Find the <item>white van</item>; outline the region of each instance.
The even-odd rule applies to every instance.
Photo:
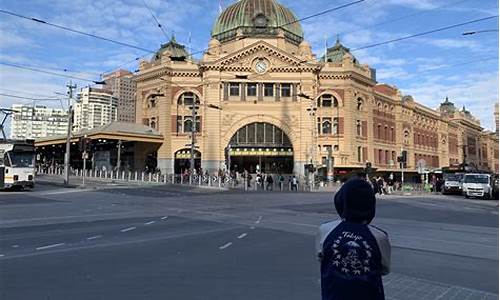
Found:
[[[493,199],[493,177],[489,174],[482,174],[478,173],[478,174],[472,173],[474,174],[465,174],[463,181],[462,191],[466,198],[475,197],[479,197],[487,199]]]

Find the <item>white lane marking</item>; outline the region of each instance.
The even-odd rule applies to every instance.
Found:
[[[240,235],[236,238],[241,239],[247,236],[247,233],[244,233]]]
[[[0,254],[0,257],[4,257],[4,255],[2,254]]]
[[[10,247],[14,248],[18,248],[20,246],[16,244],[17,245],[13,245]]]
[[[261,222],[262,218],[262,216],[259,216],[258,220],[254,222],[256,223],[254,224],[259,224]]]
[[[66,243],[56,243],[58,244],[46,245],[48,246],[37,247],[36,250],[42,250],[58,247],[63,245]]]
[[[146,225],[150,225],[155,223],[157,221],[152,221],[144,223]]]
[[[224,245],[219,247],[220,251],[221,250],[225,249],[232,245],[232,242],[230,242]]]
[[[163,220],[164,220],[168,218],[168,216],[165,216],[160,219]]]
[[[97,236],[92,236],[87,238],[87,240],[92,240],[97,239],[103,237],[102,235],[95,235]]]
[[[131,231],[136,229],[136,227],[131,227],[127,228],[120,230],[122,232],[126,232]]]
[[[251,226],[250,229],[253,230],[256,228],[253,226]]]

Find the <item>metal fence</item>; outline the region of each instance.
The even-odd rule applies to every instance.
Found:
[[[295,191],[308,192],[325,190],[334,191],[341,187],[342,183],[338,182],[327,182],[315,179],[313,185],[307,177],[301,176],[296,176],[297,185],[293,185],[292,175],[277,175],[272,173],[273,181],[272,185],[264,181],[264,176],[259,183],[256,174],[251,174],[250,180],[241,176],[232,177],[226,174],[222,176],[214,175],[187,175],[154,173],[142,171],[93,170],[71,169],[71,176],[93,180],[146,183],[167,184],[183,185],[197,187],[221,189],[236,189],[248,191]],[[386,193],[393,194],[409,193],[414,194],[431,194],[436,192],[430,184],[426,184],[406,183],[403,187],[395,186],[391,191],[385,190]],[[57,167],[44,168],[40,167],[36,169],[38,174],[56,175],[60,176],[64,175],[64,167],[60,166]],[[279,179],[283,176],[283,180]]]
[[[327,184],[317,181],[313,184],[309,184],[306,177],[297,176],[295,186],[293,183],[293,175],[271,175],[274,181],[270,184],[264,180],[264,175],[259,182],[256,174],[251,174],[251,180],[242,176],[232,177],[226,174],[222,176],[214,175],[187,175],[154,173],[142,171],[125,171],[92,169],[92,170],[71,169],[70,171],[72,176],[94,180],[104,180],[128,182],[168,184],[184,185],[196,187],[224,189],[238,189],[248,191],[315,191]],[[37,174],[55,175],[60,176],[64,175],[64,166],[47,168],[37,167]]]

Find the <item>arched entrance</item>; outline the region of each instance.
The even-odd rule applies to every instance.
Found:
[[[181,149],[175,153],[175,157],[174,170],[175,174],[183,174],[185,171],[190,169],[191,150],[189,149]],[[201,167],[201,154],[200,152],[195,150],[194,152],[195,164],[195,169],[199,170]]]
[[[226,152],[226,159],[232,171],[243,172],[245,169],[251,173],[260,172],[280,174],[289,174],[293,173],[294,162],[293,155],[293,146],[288,136],[279,128],[272,124],[259,122],[255,122],[247,125],[238,130],[231,139]]]

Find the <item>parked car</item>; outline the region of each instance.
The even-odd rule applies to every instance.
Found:
[[[465,174],[464,176],[462,189],[464,194],[466,198],[475,197],[480,197],[486,199],[492,199],[494,194],[494,179],[492,175],[488,174],[477,174],[473,173],[471,174]]]
[[[444,179],[444,183],[442,187],[442,194],[462,194],[463,174],[444,174],[443,179]]]

